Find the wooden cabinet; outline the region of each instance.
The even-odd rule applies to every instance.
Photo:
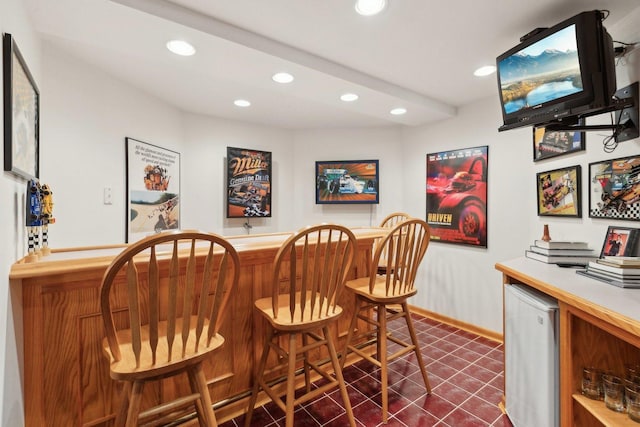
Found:
[[[103,328],[99,304],[99,289],[103,273],[113,258],[124,246],[56,250],[50,255],[34,263],[18,262],[12,266],[10,277],[12,292],[22,300],[22,321],[21,330],[23,342],[23,365],[25,416],[26,426],[111,426],[120,396],[120,385],[110,379],[107,359],[102,352]],[[253,301],[267,295],[270,286],[272,262],[279,247],[290,234],[282,233],[273,235],[229,237],[240,255],[242,269],[237,293],[230,302],[229,315],[221,332],[226,340],[224,348],[204,367],[219,422],[236,416],[245,410],[252,384],[252,374],[263,345],[262,320],[253,316]],[[385,231],[378,229],[353,229],[359,243],[351,277],[367,276],[373,241]],[[145,388],[148,403],[173,395],[187,386],[185,379],[164,380],[155,387]],[[345,310],[336,330],[340,346],[345,337],[353,305],[352,298],[345,292],[341,303]]]
[[[617,426],[638,426],[626,416],[607,409],[602,401],[591,400],[580,394],[582,367],[593,366],[622,374],[626,363],[640,364],[640,290],[624,289],[578,275],[575,270],[524,258],[518,259],[496,264],[496,269],[502,272],[504,286],[518,283],[530,286],[558,299],[560,311],[560,423],[562,427]]]

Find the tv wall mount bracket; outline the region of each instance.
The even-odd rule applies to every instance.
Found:
[[[612,130],[615,142],[622,142],[640,137],[639,102],[639,83],[636,82],[632,84],[616,91],[611,105],[585,115],[577,116],[565,119],[561,121],[551,122],[543,125],[547,131],[589,131]],[[610,125],[581,125],[577,122],[582,118],[597,115],[615,111],[615,123]]]

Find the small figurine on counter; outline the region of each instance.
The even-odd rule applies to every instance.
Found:
[[[39,244],[39,234],[42,223],[42,210],[41,187],[39,181],[35,179],[32,179],[27,182],[26,207],[26,211],[25,226],[27,227],[28,235],[28,254],[24,261],[28,262],[33,262],[38,260]]]
[[[48,225],[55,223],[55,219],[52,214],[53,210],[53,201],[52,192],[48,184],[41,184],[41,211],[42,233],[42,255],[50,255],[50,249],[48,245]]]

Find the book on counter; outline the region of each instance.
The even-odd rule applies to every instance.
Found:
[[[635,268],[640,269],[640,257],[606,256],[597,260],[598,263],[606,265],[616,266],[628,268]]]
[[[640,269],[633,267],[626,267],[603,264],[600,259],[596,260],[588,263],[587,268],[588,271],[592,271],[600,273],[607,273],[616,277],[623,278],[627,277],[634,278],[640,278]]]
[[[589,245],[587,242],[573,241],[558,241],[552,240],[548,241],[542,240],[535,240],[534,245],[540,248],[549,249],[589,249]]]
[[[530,250],[539,254],[555,256],[557,255],[564,256],[590,256],[597,257],[597,255],[593,249],[585,248],[587,249],[551,249],[539,247],[535,245],[531,245]]]
[[[625,278],[621,278],[615,277],[601,273],[593,269],[586,268],[588,269],[581,269],[576,271],[576,273],[587,277],[619,287],[624,288],[640,288],[640,276],[636,279]]]
[[[588,264],[588,263],[597,259],[597,256],[593,255],[547,255],[536,252],[529,250],[525,250],[525,256],[528,258],[543,262],[550,264],[555,264],[573,266],[584,266]]]

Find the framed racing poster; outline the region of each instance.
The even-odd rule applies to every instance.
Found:
[[[430,240],[438,242],[487,247],[487,182],[488,160],[488,146],[477,147],[426,154],[426,218],[431,230]]]
[[[131,138],[126,137],[126,149],[127,153],[126,162],[127,178],[126,182],[127,206],[126,221],[127,227],[126,242],[133,242],[152,234],[171,229],[180,229],[180,153]]]
[[[533,160],[537,161],[570,153],[585,150],[585,132],[573,131],[547,131],[544,126],[533,126]],[[580,119],[578,125],[584,125],[584,119]]]
[[[581,199],[580,195],[581,183],[580,179],[581,175],[581,167],[577,165],[570,167],[537,173],[537,208],[539,216],[581,217]]]
[[[266,217],[272,217],[271,201],[272,155],[270,152],[242,148],[227,147],[227,218]]]
[[[351,160],[349,161],[317,161],[315,170],[316,184],[316,204],[379,204],[379,160]]]
[[[589,163],[589,217],[640,221],[640,155]]]

